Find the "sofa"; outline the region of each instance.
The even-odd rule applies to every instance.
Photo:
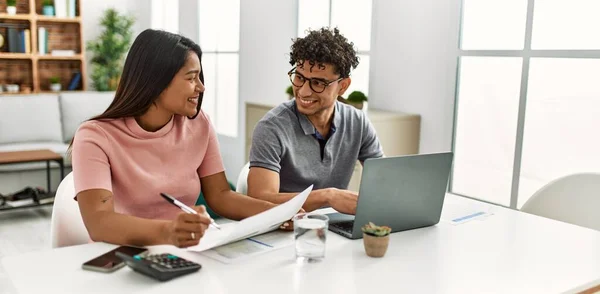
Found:
[[[24,95],[0,95],[0,152],[13,151],[21,151],[39,149],[49,149],[63,156],[65,163],[65,176],[71,169],[70,161],[66,154],[70,142],[80,124],[84,121],[103,112],[113,100],[114,92],[82,92],[51,93]],[[17,164],[0,165],[0,194],[9,194],[28,186],[35,187],[46,187],[46,163],[42,162]],[[60,172],[57,163],[51,162],[51,186],[53,190],[57,189],[60,179]]]

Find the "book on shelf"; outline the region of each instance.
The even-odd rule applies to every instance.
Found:
[[[39,27],[38,30],[38,51],[40,55],[44,55],[48,53],[47,39],[47,32],[46,28],[42,27]]]
[[[25,29],[23,32],[24,44],[24,53],[31,53],[31,34],[29,29]]]
[[[15,53],[19,52],[19,34],[17,29],[15,28],[10,27],[7,29],[8,43],[8,52]]]
[[[67,5],[68,11],[67,16],[70,17],[76,17],[76,0],[66,0],[68,1]]]
[[[52,56],[73,56],[75,55],[75,51],[73,50],[52,50],[51,53]]]
[[[54,4],[55,16],[61,18],[72,18],[76,17],[76,0],[54,0]]]
[[[77,72],[74,72],[71,80],[68,85],[67,90],[76,90],[78,87],[81,81],[81,74],[79,71],[75,71]]]
[[[19,29],[15,27],[8,27],[7,30],[7,34],[8,52],[15,53],[31,53],[30,33],[29,29]]]
[[[67,0],[54,0],[55,16],[59,18],[66,18],[67,16],[68,11],[67,4]]]

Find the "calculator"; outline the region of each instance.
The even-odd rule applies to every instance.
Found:
[[[131,268],[136,271],[151,277],[160,281],[165,281],[184,275],[198,271],[202,266],[199,264],[171,254],[166,253],[162,254],[146,255],[138,255],[130,256],[117,252],[116,255],[124,261]]]

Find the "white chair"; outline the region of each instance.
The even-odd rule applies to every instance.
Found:
[[[600,206],[600,174],[590,173],[580,173],[559,178],[549,183],[536,192],[522,207],[521,211],[589,228],[597,230],[600,230],[600,214],[598,210]]]
[[[247,195],[247,179],[249,172],[250,167],[249,166],[249,162],[244,165],[244,166],[241,170],[238,177],[236,187],[236,192],[240,193],[241,194]]]
[[[60,183],[55,196],[51,220],[51,243],[53,248],[84,244],[90,242],[90,238],[81,216],[78,204],[74,199],[75,191],[72,171]]]

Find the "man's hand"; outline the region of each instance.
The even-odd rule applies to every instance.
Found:
[[[358,194],[354,192],[347,190],[342,190],[334,188],[328,188],[329,192],[328,201],[329,205],[337,211],[341,213],[354,215],[356,212],[357,203],[358,199]]]
[[[280,225],[279,229],[286,231],[293,231],[294,229],[293,217],[292,219],[287,221]],[[301,208],[298,212],[297,214],[305,213],[306,212],[305,210]]]

